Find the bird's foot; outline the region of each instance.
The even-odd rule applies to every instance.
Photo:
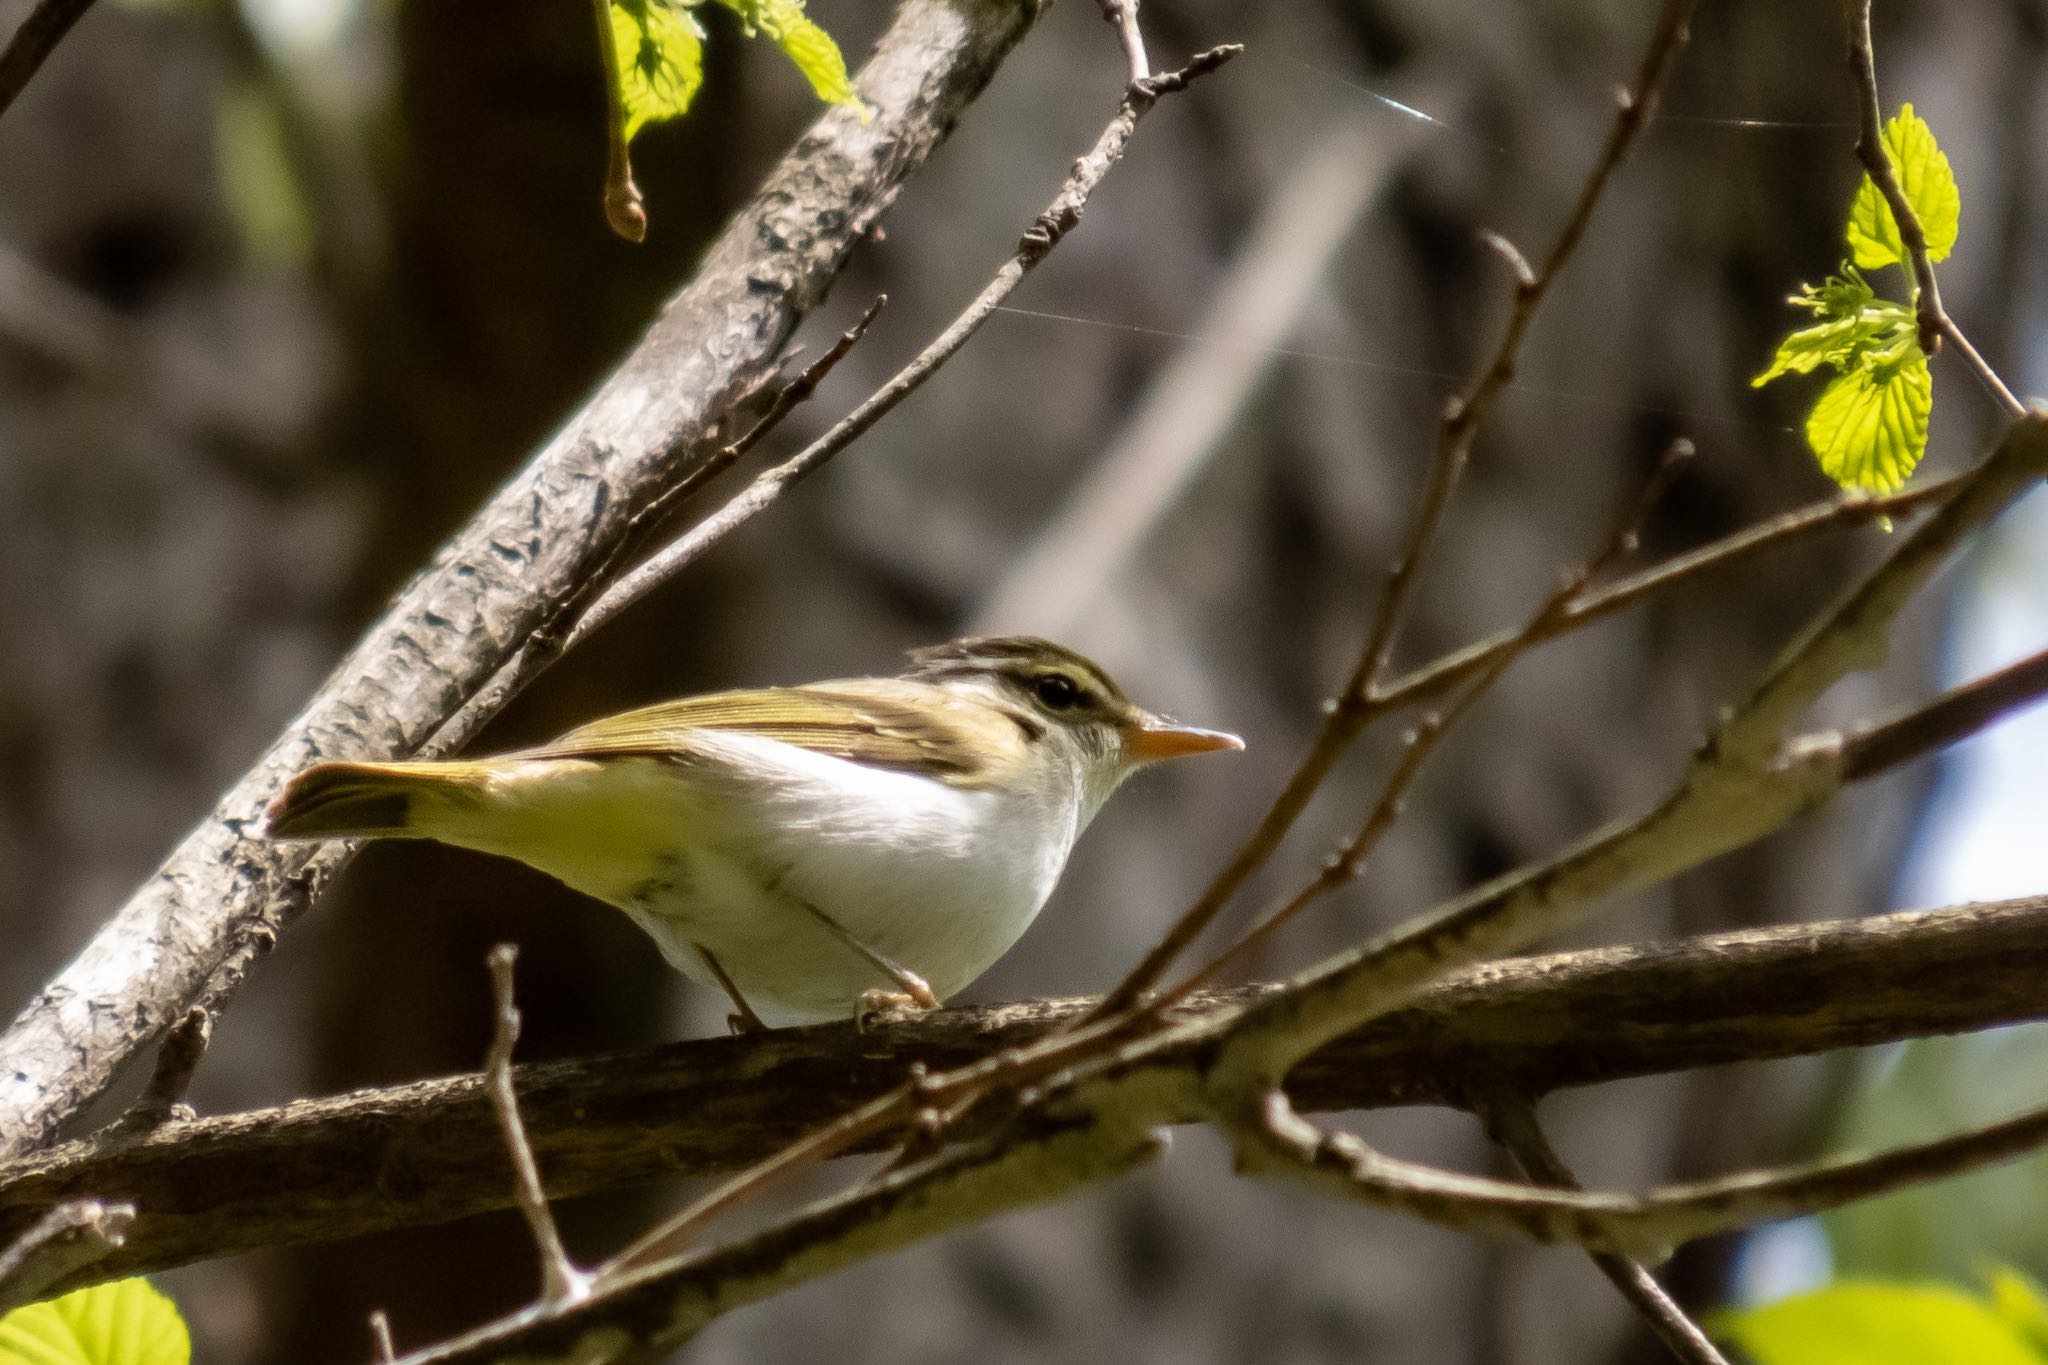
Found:
[[[863,991],[858,999],[854,1020],[858,1032],[866,1033],[885,1023],[892,1023],[914,1018],[936,1007],[938,1002],[927,986],[920,995],[874,988]]]

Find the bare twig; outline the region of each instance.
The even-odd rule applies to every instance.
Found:
[[[123,1137],[146,1132],[174,1118],[190,1118],[192,1109],[184,1100],[196,1068],[204,1056],[211,1038],[212,1015],[204,1005],[195,1005],[166,1033],[160,1045],[153,1073],[141,1097],[114,1125],[115,1132]]]
[[[1405,739],[1402,754],[1362,826],[1307,885],[1261,917],[1231,945],[1150,1005],[1151,1010],[1179,1001],[1198,986],[1214,979],[1225,966],[1246,956],[1313,903],[1358,878],[1370,852],[1398,818],[1407,791],[1445,735],[1494,686],[1516,659],[1548,638],[1595,578],[1638,547],[1642,524],[1694,450],[1690,442],[1681,438],[1668,448],[1628,516],[1618,522],[1588,560],[1570,573],[1501,649],[1493,651],[1444,711],[1426,714]]]
[[[388,1365],[397,1358],[388,1314],[382,1309],[375,1309],[369,1314],[368,1323],[372,1338],[376,1361],[383,1365]]]
[[[1320,297],[1329,261],[1424,141],[1423,124],[1355,115],[1336,121],[1288,173],[1262,210],[1190,332],[1197,337],[1229,339],[1185,348],[1172,359],[1057,513],[1003,570],[1001,581],[972,615],[969,634],[1024,629],[1062,639],[1089,607],[1105,599],[1109,581],[1201,472],[1252,395],[1282,360],[1285,335]]]
[[[602,200],[607,225],[621,238],[637,243],[645,240],[648,223],[640,192],[633,178],[625,126],[626,116],[621,89],[616,37],[612,21],[612,0],[592,0],[596,18],[597,47],[602,67],[601,80],[605,93],[607,161]]]
[[[1726,1358],[1644,1265],[1625,1256],[1596,1251],[1588,1253],[1595,1265],[1644,1320],[1654,1334],[1685,1365],[1730,1365]],[[1483,1114],[1490,1137],[1508,1151],[1529,1179],[1539,1184],[1574,1190],[1582,1188],[1576,1177],[1551,1146],[1538,1121],[1533,1106],[1525,1096],[1496,1094],[1487,1102]]]
[[[1519,346],[1549,288],[1581,238],[1605,188],[1650,113],[1675,56],[1688,37],[1687,22],[1695,0],[1667,0],[1603,148],[1568,219],[1536,275],[1518,282],[1509,320],[1494,354],[1465,393],[1446,406],[1422,493],[1393,567],[1388,571],[1373,622],[1351,678],[1333,704],[1308,753],[1259,824],[1199,898],[1104,999],[1103,1014],[1131,1007],[1214,920],[1247,880],[1267,861],[1341,756],[1369,724],[1373,688],[1385,670],[1411,592],[1479,428],[1502,389],[1512,380]]]
[[[574,1303],[588,1295],[591,1279],[570,1260],[561,1241],[522,1122],[514,1086],[511,1059],[521,1029],[521,1017],[514,1001],[514,968],[518,951],[512,944],[498,944],[487,955],[494,999],[493,1034],[485,1065],[485,1084],[514,1172],[517,1204],[527,1223],[541,1262],[544,1305]]]
[[[1912,490],[1879,498],[1836,498],[1784,513],[1603,587],[1590,588],[1567,608],[1555,629],[1557,637],[1605,618],[1696,577],[1771,549],[1782,548],[1814,537],[1923,511],[1944,501],[1963,482],[1960,476]],[[1381,686],[1366,709],[1368,719],[1439,697],[1482,668],[1495,653],[1513,646],[1520,632],[1510,630],[1449,653]]]
[[[622,602],[605,616],[592,620],[598,601],[614,583],[625,560],[679,504],[733,466],[802,403],[863,337],[887,299],[880,295],[857,321],[845,330],[823,354],[777,391],[758,419],[738,439],[715,450],[652,498],[626,525],[611,553],[547,615],[497,673],[442,725],[420,751],[421,756],[441,756],[459,749],[557,659],[626,604]],[[695,540],[698,554],[769,504],[762,502],[743,515],[726,507],[684,537]],[[744,490],[734,502],[747,498],[752,489]]]
[[[1266,1093],[1253,1113],[1228,1112],[1221,1121],[1236,1140],[1240,1168],[1257,1175],[1296,1180],[1365,1203],[1396,1209],[1442,1225],[1480,1231],[1519,1232],[1537,1241],[1573,1244],[1654,1263],[1665,1261],[1679,1245],[1751,1224],[1803,1216],[2022,1157],[2048,1144],[2048,1106],[1964,1132],[1866,1157],[1839,1158],[1654,1188],[1640,1195],[1545,1188],[1475,1177],[1388,1157],[1347,1133],[1331,1133],[1305,1121],[1276,1089]]]
[[[93,0],[37,0],[0,53],[0,114],[8,108],[54,49],[91,4]]]
[[[2010,426],[1998,449],[1968,475],[1954,493],[1836,607],[1821,614],[1768,671],[1749,698],[1720,724],[1663,801],[1634,819],[1595,833],[1546,862],[1517,870],[1297,978],[1294,990],[1252,1011],[1227,1044],[1218,1065],[1220,1087],[1265,1091],[1291,1058],[1397,1005],[1456,965],[1514,950],[1534,937],[1575,923],[1608,897],[1656,883],[1762,836],[1830,798],[1843,782],[1841,740],[1829,735],[1788,744],[1786,734],[1811,703],[1844,675],[1881,661],[1892,624],[1911,596],[1968,536],[2038,483],[2048,468],[2048,415],[2030,416]]]
[[[1105,20],[1117,30],[1119,41],[1126,58],[1128,81],[1133,84],[1147,79],[1151,75],[1144,42],[1139,24],[1138,0],[1098,0]]]
[[[1844,740],[1844,779],[1857,781],[1946,747],[1989,726],[2010,711],[2037,703],[2048,690],[2048,649],[1998,671],[1958,687],[1933,700],[1890,719],[1856,730]]]
[[[891,378],[807,448],[765,472],[721,510],[614,583],[578,621],[568,640],[573,645],[690,563],[733,526],[776,502],[789,487],[825,463],[908,397],[952,357],[1077,222],[1094,188],[1120,158],[1138,122],[1162,94],[1183,89],[1191,80],[1215,70],[1243,49],[1232,44],[1197,55],[1181,70],[1132,82],[1114,115],[1089,152],[1077,160],[1054,199],[1023,236],[1015,253],[951,323]]]
[[[1916,282],[1915,305],[1921,349],[1931,357],[1944,339],[1952,343],[1974,376],[2012,418],[2024,415],[2026,408],[1980,354],[1943,306],[1922,224],[1901,185],[1883,145],[1881,104],[1877,86],[1871,27],[1872,0],[1842,0],[1849,65],[1859,91],[1857,155],[1890,208]]]
[[[136,1213],[133,1204],[107,1203],[92,1198],[63,1202],[48,1210],[26,1231],[0,1251],[0,1315],[44,1297],[49,1290],[110,1255],[121,1246]]]

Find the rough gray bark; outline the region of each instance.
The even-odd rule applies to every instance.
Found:
[[[310,854],[252,842],[245,833],[289,773],[319,759],[389,757],[414,750],[611,551],[632,515],[773,371],[784,340],[821,299],[850,251],[939,142],[1040,9],[1024,0],[909,0],[858,80],[873,119],[839,108],[822,117],[709,251],[702,267],[602,388],[407,588],[267,753],[0,1039],[0,1155],[33,1150],[102,1091],[114,1071],[176,1017],[232,955],[262,948],[306,895]]]
[[[1496,1081],[1526,1093],[1743,1060],[1808,1054],[2048,1017],[2037,983],[2048,964],[2048,897],[1512,960],[1470,970],[1312,1057],[1289,1077],[1290,1096],[1305,1110],[1483,1102]],[[168,1125],[138,1143],[105,1147],[81,1142],[0,1166],[0,1245],[20,1234],[51,1202],[88,1195],[132,1202],[140,1212],[126,1244],[88,1272],[102,1279],[260,1247],[341,1238],[500,1208],[512,1202],[510,1170],[477,1077],[467,1075]],[[780,1031],[758,1038],[718,1038],[520,1069],[519,1098],[551,1196],[579,1194],[671,1174],[704,1174],[740,1168],[898,1083],[914,1061],[941,1071],[1037,1038],[1079,1017],[1093,1001],[1069,999],[943,1011],[863,1037],[844,1025]],[[1185,1014],[1257,999],[1278,988],[1263,985],[1199,996]],[[1179,1065],[1200,1067],[1208,1043],[1182,1047]]]

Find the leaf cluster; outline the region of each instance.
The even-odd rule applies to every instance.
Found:
[[[1806,285],[1787,302],[1812,314],[1814,323],[1785,337],[1768,367],[1751,382],[1758,387],[1786,374],[1809,374],[1825,366],[1835,374],[1806,420],[1805,435],[1824,472],[1848,491],[1881,494],[1900,489],[1925,453],[1931,409],[1931,376],[1912,305],[1878,297],[1861,272],[1911,264],[1891,208],[1870,175],[1865,175],[1852,203],[1845,233],[1850,258],[1820,286]],[[1958,237],[1960,199],[1954,176],[1928,125],[1906,104],[1884,130],[1883,147],[1900,185],[1921,224],[1931,261],[1946,258]]]
[[[610,13],[617,67],[614,73],[625,115],[625,135],[629,140],[648,124],[684,114],[702,84],[705,32],[694,13],[706,0],[611,0]],[[795,64],[820,99],[832,104],[860,104],[837,43],[806,14],[803,0],[714,0],[737,15],[748,37],[765,36]]]

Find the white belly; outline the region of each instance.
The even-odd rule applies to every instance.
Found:
[[[896,989],[891,979],[830,931],[806,905],[830,917],[861,943],[924,978],[942,1000],[973,981],[1023,934],[1053,889],[1081,820],[1077,783],[1062,782],[1046,793],[954,789],[925,778],[864,767],[756,736],[720,733],[708,744],[710,762],[628,758],[598,763],[535,761],[530,781],[515,777],[500,794],[522,817],[499,838],[451,839],[515,856],[626,912],[653,937],[670,963],[701,982],[712,979],[696,949],[713,953],[751,1007],[771,1026],[848,1017],[868,988]],[[534,830],[577,829],[575,840],[536,839]]]

